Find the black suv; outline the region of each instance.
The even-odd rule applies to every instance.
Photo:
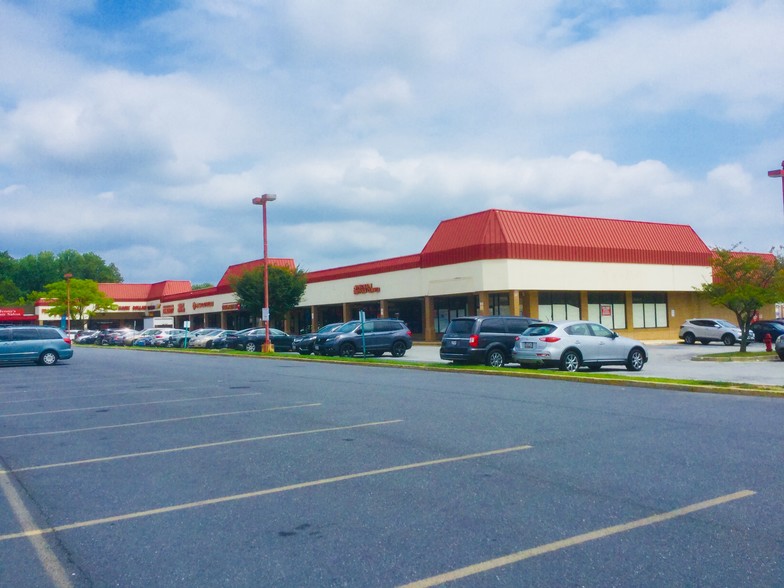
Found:
[[[412,346],[411,332],[408,327],[403,321],[395,319],[372,319],[364,322],[364,347],[366,352],[378,357],[389,351],[395,357],[402,357]],[[345,357],[351,357],[363,351],[363,324],[356,320],[345,323],[334,331],[317,334],[314,346],[315,353],[321,355],[339,355]]]
[[[537,319],[517,316],[472,316],[456,318],[450,322],[442,339],[440,351],[440,359],[461,363],[482,363],[494,367],[500,367],[511,361],[511,353],[517,337],[533,323],[542,322]]]

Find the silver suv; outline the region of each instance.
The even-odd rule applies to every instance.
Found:
[[[738,326],[723,319],[690,319],[684,322],[680,327],[679,336],[686,344],[694,344],[696,340],[706,345],[712,341],[721,341],[724,345],[731,346],[740,341],[742,337],[742,331]]]

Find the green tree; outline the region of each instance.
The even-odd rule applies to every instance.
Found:
[[[270,321],[274,324],[282,324],[287,313],[299,304],[305,289],[307,281],[305,273],[299,267],[293,272],[289,269],[276,266],[269,266],[269,274],[268,278],[270,299]],[[264,304],[264,275],[263,266],[246,272],[240,276],[230,279],[230,285],[235,292],[241,307],[249,312],[252,316],[261,317]]]
[[[22,296],[21,290],[16,286],[12,280],[0,278],[0,305],[10,305],[18,302]]]
[[[213,287],[214,285],[210,283],[195,283],[197,284],[192,284],[192,290],[199,290]]]
[[[74,321],[89,319],[97,313],[116,309],[114,301],[99,290],[97,281],[72,278],[70,282],[70,292],[66,281],[62,280],[45,285],[47,290],[39,295],[51,303],[49,314],[54,316],[63,315],[69,316]]]
[[[746,351],[749,328],[756,313],[764,306],[784,300],[784,257],[780,248],[778,254],[763,255],[741,252],[729,249],[714,248],[713,253],[712,264],[713,282],[702,285],[698,290],[714,305],[722,306],[733,312],[742,331],[742,339],[740,345],[740,352]]]

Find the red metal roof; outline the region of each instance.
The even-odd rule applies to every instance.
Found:
[[[186,280],[168,280],[166,281],[150,284],[106,283],[100,283],[98,286],[100,291],[115,301],[136,301],[160,299],[162,296],[167,295],[179,294],[191,291],[191,282]]]
[[[229,277],[239,276],[248,271],[258,268],[263,267],[264,259],[257,260],[229,266],[221,279],[218,283],[218,287],[229,285]],[[268,258],[269,265],[288,269],[295,273],[296,265],[293,259],[289,258]]]
[[[711,252],[690,226],[657,223],[498,210],[489,210],[441,222],[421,253],[421,267],[430,267],[486,259],[518,259],[621,263],[710,266]]]
[[[316,271],[307,273],[307,279],[308,283],[313,283],[361,276],[365,275],[383,273],[420,267],[420,255],[417,254],[358,264]]]

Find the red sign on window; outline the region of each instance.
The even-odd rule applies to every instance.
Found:
[[[601,315],[604,316],[611,316],[612,314],[612,310],[611,305],[601,305]]]

